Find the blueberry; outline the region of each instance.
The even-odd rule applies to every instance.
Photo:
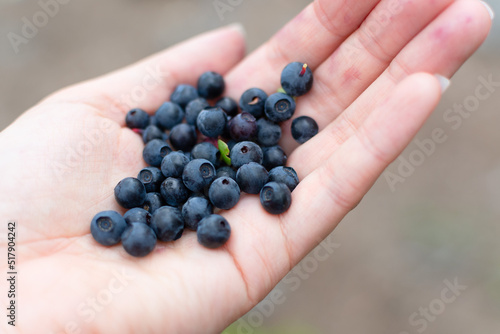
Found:
[[[199,97],[200,96],[207,99],[213,99],[221,96],[224,91],[225,87],[225,83],[223,77],[219,74],[215,72],[205,72],[199,77],[197,85]]]
[[[179,105],[180,107],[185,108],[188,103],[193,100],[199,97],[198,93],[196,88],[190,85],[182,84],[176,87],[174,91],[171,95],[170,97],[170,101]]]
[[[162,174],[166,177],[171,177],[180,178],[185,167],[190,160],[182,151],[177,151],[169,154],[164,158],[161,164],[161,170]]]
[[[222,108],[227,115],[231,117],[232,117],[236,116],[239,112],[238,103],[233,99],[229,97],[223,97],[216,102],[215,106],[218,107]]]
[[[273,146],[277,145],[282,135],[281,127],[277,124],[268,120],[262,118],[257,121],[257,139],[258,143],[262,146]]]
[[[315,120],[310,117],[306,116],[302,116],[292,120],[291,131],[293,137],[298,143],[302,144],[309,140],[317,134],[319,130],[318,125]]]
[[[297,173],[293,168],[280,166],[281,167],[276,167],[270,170],[268,180],[268,182],[275,182],[282,183],[286,184],[291,191],[293,191],[299,183],[299,179]]]
[[[165,206],[158,209],[152,216],[151,225],[159,240],[164,242],[173,241],[179,239],[182,235],[184,228],[184,220],[180,211],[177,207]]]
[[[268,97],[266,101],[265,108],[265,113],[267,118],[272,121],[278,123],[283,122],[291,118],[295,112],[296,106],[294,99],[290,96],[286,94],[280,93],[275,93]]]
[[[182,179],[187,188],[194,192],[202,192],[204,188],[210,185],[215,178],[215,168],[212,163],[205,159],[194,159],[188,163],[184,169]]]
[[[268,179],[268,173],[264,166],[254,162],[249,163],[244,165],[239,168],[236,174],[236,180],[241,190],[249,194],[258,194],[262,188],[266,183]]]
[[[147,192],[159,192],[160,186],[164,179],[164,177],[160,169],[156,167],[146,167],[140,171],[137,178],[143,183]]]
[[[261,164],[263,160],[263,154],[262,150],[256,143],[248,141],[242,141],[244,142],[237,143],[232,149],[230,153],[230,157],[234,168],[238,168],[245,164],[251,162],[255,162]]]
[[[263,149],[263,166],[268,170],[270,170],[276,167],[281,166],[285,166],[287,162],[287,157],[285,153],[281,147],[279,146],[273,146],[271,147],[267,147]]]
[[[144,129],[148,126],[150,121],[150,117],[144,110],[137,108],[129,111],[126,116],[126,126],[132,129]]]
[[[196,121],[199,114],[202,110],[210,106],[206,99],[202,98],[198,98],[189,102],[185,108],[185,114],[186,122],[190,125],[196,125]]]
[[[231,233],[231,229],[229,224],[225,218],[219,215],[214,214],[204,218],[200,221],[198,226],[197,233],[198,242],[205,247],[213,249],[223,246],[227,242],[229,238]]]
[[[202,134],[208,137],[212,138],[216,138],[223,133],[226,125],[227,120],[227,116],[221,108],[216,107],[214,108],[207,108],[201,111],[198,116],[197,121],[197,127]]]
[[[161,193],[166,204],[172,206],[179,206],[185,203],[185,201],[190,197],[190,191],[186,187],[181,179],[177,178],[169,177],[161,184]]]
[[[274,182],[270,182],[265,185],[262,189],[260,193],[260,200],[262,205],[266,211],[272,214],[278,215],[283,213],[288,210],[291,204],[291,192],[287,185],[280,183]]]
[[[123,217],[127,223],[127,224],[136,223],[142,223],[148,225],[150,225],[151,221],[151,213],[146,210],[142,208],[132,208],[125,213]]]
[[[206,198],[199,196],[191,196],[187,201],[182,208],[182,213],[185,223],[185,227],[191,230],[196,231],[199,223],[202,219],[212,214],[213,214],[213,207],[211,203]]]
[[[154,125],[150,125],[145,128],[145,129],[142,134],[144,143],[146,144],[152,140],[155,139],[163,139],[165,133],[158,127]]]
[[[133,223],[128,226],[122,236],[122,245],[126,252],[132,256],[137,257],[143,257],[147,255],[152,252],[157,242],[157,238],[154,231],[147,225],[142,223]]]
[[[236,173],[233,168],[232,168],[229,166],[224,166],[217,169],[216,178],[224,177],[228,177],[234,179],[232,180],[236,180]]]
[[[114,189],[115,198],[119,205],[123,207],[128,209],[136,207],[139,207],[143,205],[146,197],[146,191],[145,187],[141,181],[135,178],[129,177],[120,181]]]
[[[286,93],[292,96],[301,96],[305,94],[311,90],[313,82],[313,74],[310,68],[306,64],[298,62],[294,62],[287,65],[282,72],[281,77],[281,84]]]
[[[173,128],[176,125],[181,123],[184,117],[184,112],[181,107],[177,104],[170,102],[164,102],[160,107],[155,114],[156,119],[162,128],[169,130]]]
[[[116,244],[120,242],[121,236],[125,230],[127,226],[125,219],[116,211],[104,211],[95,215],[92,220],[90,228],[93,238],[99,243],[105,246],[111,246]]]
[[[181,150],[187,152],[191,150],[196,144],[197,140],[197,136],[195,128],[196,127],[183,123],[177,125],[171,130],[169,138],[171,145],[177,150]]]
[[[262,89],[256,88],[251,88],[243,93],[240,99],[240,107],[243,112],[247,112],[251,114],[256,118],[260,118],[263,115],[266,101],[268,97],[266,93]]]
[[[216,207],[221,209],[228,210],[234,207],[238,202],[240,198],[240,189],[236,181],[231,178],[225,177],[221,177],[213,181],[209,189],[209,198],[212,204]]]
[[[208,142],[203,142],[194,146],[191,152],[193,159],[205,159],[209,161],[215,166],[219,164],[220,150],[212,144]]]
[[[160,139],[154,139],[146,144],[143,150],[143,157],[145,162],[149,165],[155,167],[160,167],[162,161],[164,157],[172,151],[168,144],[164,141]]]
[[[142,207],[142,208],[146,210],[150,213],[152,214],[159,208],[163,206],[164,206],[164,202],[163,198],[160,193],[154,192],[150,192],[152,193],[147,193],[145,202],[144,203]]]
[[[251,140],[255,138],[257,134],[257,122],[255,117],[248,113],[244,112],[232,118],[228,125],[229,129],[229,134],[231,138],[237,141],[242,141]]]

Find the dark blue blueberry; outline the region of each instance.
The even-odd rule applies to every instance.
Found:
[[[151,221],[151,216],[150,212],[142,208],[132,208],[125,213],[123,217],[127,223],[127,224],[136,223],[143,223],[147,225],[150,225]]]
[[[229,97],[223,97],[216,102],[215,106],[218,107],[222,108],[227,115],[231,117],[232,117],[236,116],[239,112],[238,103],[233,99]]]
[[[198,93],[196,88],[190,85],[182,84],[176,87],[174,91],[171,95],[170,97],[170,101],[177,104],[183,108],[185,108],[188,103],[193,100],[199,97]]]
[[[204,188],[210,185],[215,178],[216,173],[215,168],[212,163],[207,160],[203,159],[194,159],[188,163],[184,169],[182,179],[187,188],[194,192],[203,192]]]
[[[212,138],[216,138],[221,135],[224,131],[226,124],[227,120],[227,116],[221,108],[216,107],[214,108],[207,108],[201,111],[197,119],[197,127],[202,134],[208,137]]]
[[[182,151],[178,151],[168,154],[163,160],[161,166],[161,171],[165,177],[173,177],[178,178],[182,177],[182,173],[185,167],[190,160]]]
[[[265,106],[265,113],[267,118],[272,121],[276,123],[284,122],[289,119],[293,116],[295,112],[296,106],[294,99],[290,96],[286,94],[280,93],[275,93],[270,96],[267,100]]]
[[[177,207],[165,206],[160,208],[153,214],[152,219],[151,225],[159,240],[166,242],[173,241],[179,239],[182,235],[184,228],[184,220],[180,211]]]
[[[263,160],[263,153],[261,148],[256,143],[248,141],[245,141],[235,144],[230,153],[231,162],[234,168],[239,168],[245,164],[251,162],[255,162],[261,164]]]
[[[205,72],[199,77],[197,85],[199,97],[200,96],[207,99],[213,99],[221,96],[224,91],[225,87],[225,83],[223,77],[219,74],[215,72]]]
[[[282,72],[281,77],[281,83],[282,87],[288,95],[293,96],[301,96],[305,94],[311,90],[313,82],[313,74],[310,68],[306,64],[298,62],[294,62],[287,65]]]
[[[229,134],[231,138],[237,141],[241,141],[252,140],[256,137],[257,133],[257,122],[255,117],[248,113],[244,112],[239,114],[231,119],[229,123]]]
[[[265,167],[255,162],[251,162],[240,167],[236,174],[236,180],[241,190],[249,194],[258,194],[262,188],[266,183],[268,179],[268,172]]]
[[[216,178],[224,177],[228,177],[234,179],[232,180],[236,180],[236,172],[232,167],[228,166],[224,166],[217,169]]]
[[[298,143],[302,144],[309,140],[317,134],[319,130],[318,125],[315,120],[310,117],[306,116],[302,116],[292,120],[291,131],[293,137]]]
[[[142,208],[146,210],[152,214],[159,208],[165,205],[163,198],[160,193],[154,192],[152,193],[147,193],[146,198],[146,199]]]
[[[199,223],[202,219],[212,214],[213,214],[213,207],[211,203],[206,198],[199,196],[191,196],[187,201],[182,208],[182,214],[184,218],[185,227],[191,230],[196,231]]]
[[[177,104],[170,102],[164,102],[160,107],[155,114],[156,119],[162,128],[169,130],[173,128],[176,125],[181,123],[184,117],[184,112],[182,108]]]
[[[197,99],[190,101],[185,108],[185,114],[186,122],[190,125],[196,125],[197,118],[200,112],[204,109],[210,107],[210,105],[206,99],[202,98],[197,98]]]
[[[186,187],[181,179],[177,178],[169,177],[161,184],[161,193],[163,197],[166,204],[172,206],[179,206],[185,203],[185,202],[189,197],[191,195],[189,190]]]
[[[191,152],[193,159],[205,159],[209,161],[216,167],[219,163],[220,152],[218,148],[217,148],[212,144],[208,142],[203,142],[196,145],[193,148]]]
[[[147,255],[152,252],[155,247],[157,242],[157,238],[155,233],[152,228],[145,224],[141,223],[132,223],[126,229],[122,236],[122,245],[126,252],[132,256],[137,257],[143,257]]]
[[[148,126],[147,126],[143,133],[143,140],[146,145],[149,142],[154,139],[163,139],[165,134],[161,129],[154,125],[150,125]]]
[[[144,203],[146,196],[146,191],[145,187],[141,181],[137,179],[132,177],[128,177],[120,181],[114,189],[115,198],[119,205],[125,208],[130,209],[136,207],[141,207]]]
[[[160,169],[156,167],[146,167],[140,171],[137,178],[143,183],[145,187],[147,192],[158,192],[161,184],[165,178],[164,177]]]
[[[126,126],[132,129],[144,129],[148,126],[150,121],[150,117],[144,110],[137,108],[129,111],[126,116]]]
[[[223,246],[227,242],[229,238],[231,233],[231,229],[229,224],[225,218],[219,215],[214,214],[204,218],[200,221],[198,226],[197,233],[198,242],[205,247],[213,249]]]
[[[281,167],[276,167],[270,170],[268,180],[268,182],[274,182],[283,183],[287,185],[292,192],[299,183],[299,179],[297,173],[293,168],[280,166]]]
[[[266,93],[262,89],[256,88],[251,88],[243,93],[240,99],[240,107],[243,112],[247,112],[251,114],[256,118],[260,118],[264,112],[266,100],[268,97]]]
[[[287,157],[285,153],[281,147],[279,146],[273,146],[271,147],[267,147],[263,149],[263,166],[268,170],[270,170],[276,167],[281,166],[285,166],[287,162]]]
[[[104,211],[95,215],[92,220],[90,228],[93,238],[99,243],[105,246],[111,246],[116,244],[120,242],[121,237],[127,226],[125,219],[116,211]]]
[[[195,127],[184,123],[182,123],[175,126],[171,131],[169,137],[170,142],[175,149],[187,152],[191,151],[191,150],[197,142],[197,136]]]
[[[160,167],[162,161],[164,157],[172,151],[168,144],[164,140],[158,139],[154,139],[146,144],[143,150],[143,157],[145,162],[149,165],[155,167]]]
[[[277,124],[268,120],[262,118],[257,121],[257,140],[260,145],[265,147],[278,145],[282,135],[281,127]]]
[[[231,178],[225,177],[221,177],[212,182],[208,192],[209,198],[212,204],[216,207],[221,209],[228,210],[234,207],[238,202],[240,198],[240,189],[236,181]]]
[[[266,211],[272,214],[276,215],[281,214],[288,210],[291,204],[291,192],[287,185],[281,183],[273,182],[265,184],[260,193],[260,200],[262,205]]]

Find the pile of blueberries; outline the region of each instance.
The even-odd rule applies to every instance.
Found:
[[[126,125],[141,136],[145,144],[142,157],[149,166],[141,170],[136,178],[130,177],[121,180],[114,189],[115,200],[124,208],[129,209],[123,216],[115,211],[104,211],[97,214],[91,222],[91,233],[96,241],[105,246],[115,245],[121,241],[124,248],[131,256],[144,257],[153,250],[158,240],[166,242],[179,239],[185,228],[196,231],[199,243],[208,248],[217,248],[225,244],[230,236],[230,225],[224,217],[214,213],[214,209],[229,210],[238,203],[241,191],[250,194],[260,194],[260,201],[265,211],[276,215],[285,212],[291,206],[291,193],[300,181],[293,168],[286,166],[287,156],[278,143],[281,138],[281,128],[279,124],[292,118],[296,107],[295,98],[307,93],[312,88],[313,74],[307,64],[295,62],[284,67],[281,78],[282,90],[269,96],[260,88],[251,88],[244,92],[239,103],[228,97],[221,97],[225,89],[225,83],[222,76],[214,72],[206,72],[200,76],[196,87],[182,84],[176,87],[168,102],[163,103],[152,117],[141,109],[132,109],[126,116]],[[314,120],[306,115],[293,120],[291,125],[292,135],[297,142],[304,143],[318,133],[318,126]]]

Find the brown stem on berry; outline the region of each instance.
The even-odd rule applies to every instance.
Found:
[[[260,98],[258,97],[254,97],[250,103],[249,101],[249,105],[256,105],[260,100]]]
[[[299,75],[300,75],[301,78],[306,72],[306,70],[308,66],[307,64],[304,64],[301,71]]]

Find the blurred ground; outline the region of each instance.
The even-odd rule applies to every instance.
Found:
[[[434,153],[419,160],[418,145],[414,142],[387,171],[397,173],[403,160],[418,162],[419,166],[410,171],[404,182],[391,189],[385,177],[381,178],[356,210],[350,214],[330,237],[333,254],[321,253],[312,254],[274,290],[276,298],[269,298],[232,327],[227,333],[364,333],[379,334],[448,333],[500,333],[500,246],[498,242],[500,214],[500,112],[500,93],[496,91],[465,119],[446,122],[444,118],[449,108],[474,94],[480,76],[500,81],[499,44],[499,25],[495,25],[495,31],[486,44],[457,74],[439,107],[416,139],[425,143],[435,129],[440,128],[448,140],[435,146]],[[282,25],[300,11],[309,1],[261,0],[243,1],[220,20],[212,1],[106,0],[72,1],[60,7],[58,12],[16,55],[5,37],[0,40],[0,129],[4,128],[22,112],[48,94],[66,85],[114,70],[202,31],[237,21],[243,22],[248,32],[249,51],[264,41]],[[30,18],[41,9],[35,1],[0,0],[0,35],[5,36],[11,31],[19,33],[25,16]],[[455,297],[451,292],[442,296],[443,290],[459,282]],[[500,14],[500,4],[489,0]]]

